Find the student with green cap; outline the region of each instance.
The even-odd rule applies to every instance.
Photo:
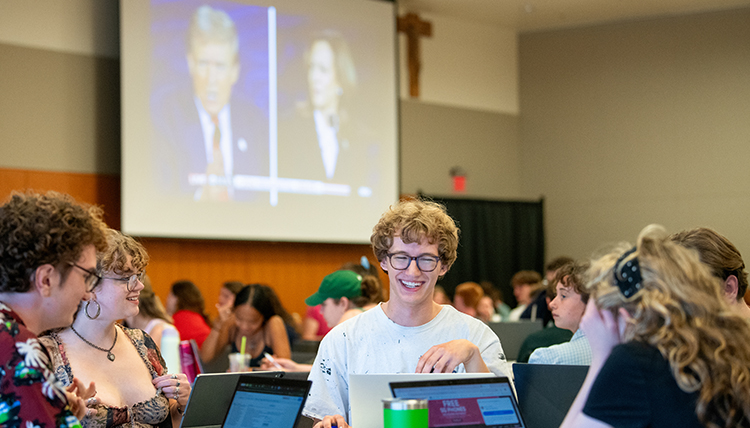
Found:
[[[376,306],[379,302],[374,299],[381,295],[379,282],[374,276],[362,276],[350,270],[338,270],[326,276],[323,280],[317,292],[306,299],[305,303],[309,306],[321,305],[321,311],[329,327],[334,327],[340,323]]]

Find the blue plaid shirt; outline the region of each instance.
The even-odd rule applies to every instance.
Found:
[[[591,349],[588,340],[582,330],[578,329],[569,342],[562,343],[545,348],[538,348],[530,356],[528,363],[533,364],[550,364],[573,365],[590,365],[592,358]]]

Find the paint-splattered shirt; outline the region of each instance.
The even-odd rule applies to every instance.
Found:
[[[323,339],[308,378],[313,382],[303,415],[320,420],[323,416],[341,414],[351,423],[351,404],[349,400],[349,374],[384,373],[414,373],[421,356],[433,346],[459,339],[466,339],[477,346],[488,369],[496,375],[512,378],[511,371],[503,352],[499,339],[489,327],[481,321],[459,312],[452,307],[445,305],[436,317],[424,325],[413,327],[404,327],[390,320],[382,310],[381,305],[336,326]],[[461,373],[466,371],[462,363],[454,370]]]
[[[22,319],[6,305],[0,302],[0,428],[81,428],[80,422],[70,411],[64,391],[50,366],[50,358],[46,350],[39,343],[36,335],[27,329]]]

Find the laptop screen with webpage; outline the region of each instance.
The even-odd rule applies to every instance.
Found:
[[[229,428],[293,428],[300,415],[311,385],[311,381],[255,377],[251,375],[242,375],[239,380],[226,417],[222,426]]]
[[[525,428],[511,385],[506,377],[494,377],[478,379],[451,379],[405,382],[392,382],[390,386],[394,397],[408,399],[413,398],[428,399],[429,423],[429,428],[446,427],[499,428]]]

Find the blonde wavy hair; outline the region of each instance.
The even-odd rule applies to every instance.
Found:
[[[127,268],[128,260],[128,256],[131,256],[130,265],[135,272],[140,272],[144,271],[149,261],[149,257],[145,248],[142,244],[132,237],[114,229],[106,229],[107,249],[97,254],[97,274],[102,275],[108,272],[112,272],[118,275],[126,275],[130,273]]]
[[[370,239],[375,257],[381,262],[385,260],[396,236],[400,237],[405,244],[420,243],[424,240],[428,243],[438,245],[438,255],[443,265],[449,269],[456,259],[459,236],[459,230],[454,221],[447,212],[444,206],[432,201],[418,199],[402,201],[391,207],[381,217],[379,222],[375,225]]]
[[[640,341],[656,347],[668,362],[679,387],[687,393],[699,391],[696,409],[697,418],[707,427],[726,427],[749,426],[750,419],[750,323],[732,312],[721,294],[717,279],[699,259],[697,253],[667,240],[665,231],[660,226],[650,225],[641,232],[634,252],[619,260],[628,248],[621,245],[608,254],[593,262],[585,279],[599,309],[610,310],[616,315],[619,308],[624,308],[632,316],[625,330],[624,341]],[[614,280],[615,269],[621,270],[624,264],[637,258],[641,274],[641,288],[629,298],[624,297]]]

